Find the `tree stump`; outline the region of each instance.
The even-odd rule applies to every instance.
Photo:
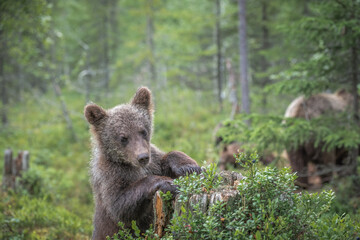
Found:
[[[169,223],[172,216],[173,210],[170,208],[173,206],[167,206],[165,201],[161,198],[160,191],[157,191],[154,197],[153,203],[154,215],[155,216],[154,221],[154,226],[155,232],[158,236],[162,237],[165,233],[165,229],[166,227]],[[170,204],[173,205],[173,204],[174,203]]]
[[[13,165],[12,167],[13,161],[12,156],[12,152],[10,149],[6,149],[5,151],[4,158],[4,171],[2,184],[4,189],[10,188],[14,188],[14,185],[12,179]]]
[[[219,188],[214,191],[204,193],[200,194],[195,194],[191,196],[185,206],[186,209],[192,211],[194,205],[199,204],[202,212],[207,212],[212,205],[219,201],[227,202],[229,205],[237,197],[239,193],[236,188],[240,180],[244,178],[242,175],[236,172],[223,171],[218,174],[222,177],[222,182]],[[153,200],[154,218],[154,229],[156,234],[161,237],[165,234],[165,230],[170,221],[174,214],[181,215],[181,208],[183,205],[183,203],[179,201],[178,197],[169,203],[167,203],[161,198],[160,191],[157,191],[155,195]]]
[[[29,168],[29,152],[27,151],[20,151],[18,154],[17,158],[13,159],[11,149],[7,149],[5,150],[4,159],[4,172],[3,176],[2,185],[3,189],[16,189],[16,178],[21,177],[23,171],[27,171]]]

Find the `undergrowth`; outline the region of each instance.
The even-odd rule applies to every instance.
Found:
[[[181,177],[174,182],[179,186],[178,201],[183,204],[179,213],[175,212],[167,229],[167,234],[161,239],[286,239],[354,239],[360,236],[360,223],[346,214],[339,215],[330,211],[335,195],[332,189],[318,193],[299,192],[294,184],[296,176],[289,168],[278,169],[269,167],[260,169],[257,164],[258,154],[241,154],[236,158],[246,169],[246,178],[242,179],[237,186],[238,194],[233,201],[225,202],[219,201],[212,205],[206,212],[202,211],[199,204],[188,207],[190,195],[213,191],[217,190],[216,178],[211,165],[207,167],[208,174],[197,174]],[[136,226],[136,222],[132,222],[135,235],[128,229],[123,228],[112,239],[140,239],[144,237],[148,239],[157,239],[156,235],[150,230],[141,235]]]

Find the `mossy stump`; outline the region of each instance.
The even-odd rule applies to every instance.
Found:
[[[209,192],[205,191],[201,194],[195,194],[191,196],[185,205],[185,209],[192,211],[194,205],[199,204],[201,209],[204,213],[208,211],[210,207],[218,201],[226,202],[228,204],[232,204],[236,198],[240,194],[236,188],[240,180],[244,178],[240,173],[227,171],[221,171],[218,175],[222,177],[222,182],[219,188],[213,191]],[[181,215],[181,207],[184,206],[184,203],[179,201],[179,198],[177,197],[170,202],[166,202],[161,196],[158,190],[155,195],[153,200],[154,216],[154,229],[156,234],[161,238],[166,232],[166,228],[174,214]]]

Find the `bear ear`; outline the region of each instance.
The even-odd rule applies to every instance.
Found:
[[[140,87],[137,91],[131,102],[131,104],[137,107],[147,110],[150,115],[151,115],[153,111],[153,107],[152,100],[151,91],[146,87]]]
[[[228,151],[227,145],[226,145],[223,147],[223,151],[226,152]]]
[[[86,118],[89,123],[95,126],[98,125],[101,121],[103,119],[107,116],[107,114],[105,110],[99,106],[95,104],[89,104],[87,105],[86,105],[84,110],[84,114]]]
[[[345,96],[346,94],[350,94],[349,93],[346,89],[342,88],[338,90],[335,92],[336,95],[341,96]]]

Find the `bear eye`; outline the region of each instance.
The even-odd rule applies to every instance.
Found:
[[[126,145],[128,142],[128,137],[122,136],[120,138],[120,142],[124,145]]]
[[[147,138],[148,135],[146,130],[143,130],[139,133],[145,138]]]

